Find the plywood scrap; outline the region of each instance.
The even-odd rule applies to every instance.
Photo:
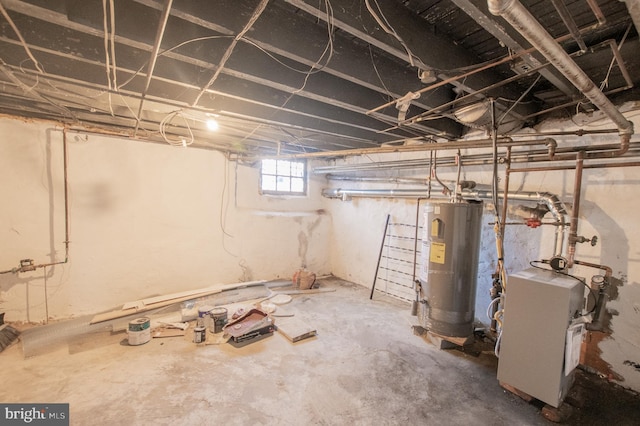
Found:
[[[280,333],[292,342],[297,342],[317,335],[316,328],[295,317],[290,318],[279,318],[277,325],[278,332]]]

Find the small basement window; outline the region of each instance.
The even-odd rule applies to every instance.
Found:
[[[306,195],[306,162],[302,161],[276,160],[270,159],[266,159],[261,161],[261,193],[265,194],[284,195]]]

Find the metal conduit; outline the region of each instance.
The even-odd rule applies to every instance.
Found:
[[[430,168],[429,159],[418,158],[416,159],[398,160],[370,163],[348,164],[329,166],[322,166],[313,168],[312,173],[317,175],[356,172],[377,171],[391,169],[404,169]],[[529,150],[527,151],[512,151],[510,163],[549,162],[549,150]],[[492,158],[491,153],[464,155],[462,161],[462,166],[478,166],[491,164]],[[640,156],[640,143],[635,142],[630,144],[627,152],[623,158],[631,158]],[[608,144],[589,148],[590,152],[613,151],[619,148],[619,144]],[[442,157],[438,159],[438,167],[456,166],[455,157]],[[572,153],[577,147],[569,148],[556,148],[555,153]],[[550,166],[548,170],[570,169],[576,166]],[[597,168],[592,165],[585,164],[585,168]],[[601,167],[607,167],[607,163],[602,163]],[[624,167],[624,163],[619,163],[618,167]],[[616,167],[615,163],[610,163],[612,167]],[[575,153],[571,160],[575,161]]]

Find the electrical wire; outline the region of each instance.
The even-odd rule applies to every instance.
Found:
[[[584,280],[568,273],[546,268],[541,267],[534,264],[535,263],[544,264],[548,264],[548,262],[542,261],[538,261],[534,260],[529,262],[530,266],[541,270],[553,272],[572,278],[583,284],[585,288],[589,291],[589,293],[593,299],[594,304],[590,311],[582,315],[587,315],[591,313],[595,312],[596,307],[597,303],[597,297],[593,289],[588,286]]]
[[[605,77],[601,83],[599,88],[602,92],[608,86],[609,82],[609,78],[616,60],[616,56],[614,54],[609,65],[608,70]],[[620,43],[618,45],[617,50],[620,51],[631,29],[633,24],[629,24],[622,38]]]
[[[283,61],[251,39],[243,38],[240,41],[248,44],[256,48],[273,60],[284,67],[294,72],[301,74],[314,74],[320,72],[327,65],[325,64],[312,70],[301,70],[287,64]],[[213,36],[206,36],[189,39],[182,42],[174,46],[159,52],[158,56],[162,56],[186,45],[197,42],[218,39],[232,38],[235,36],[225,35],[217,35]],[[150,61],[148,59],[144,64],[135,71],[131,77],[118,87],[119,90],[128,84],[138,75],[143,71]]]
[[[486,314],[488,319],[490,320],[494,320],[494,316],[491,314],[491,310],[494,305],[500,301],[500,297],[497,297],[491,301],[487,308]]]
[[[26,53],[33,63],[35,67],[41,74],[46,74],[41,64],[37,60],[32,53],[21,33],[8,13],[0,0],[0,12],[5,18],[13,30],[20,41]]]
[[[328,0],[324,0],[327,19],[326,17],[328,37],[328,41],[322,53],[316,62],[312,65],[310,69],[306,74],[303,83],[300,88],[294,90],[276,110],[271,115],[272,119],[278,112],[282,111],[294,96],[304,90],[308,82],[309,77],[316,72],[326,67],[332,58],[334,51],[333,37],[334,31],[334,17],[332,3]],[[255,134],[264,124],[260,123],[240,141],[240,144]],[[327,53],[328,53],[326,61],[321,66],[320,64]]]
[[[500,125],[507,116],[520,102],[534,87],[539,81],[543,75],[539,74],[535,80],[522,94],[501,117],[498,121],[497,127],[501,126]]]
[[[377,1],[378,0],[373,0],[378,10],[378,13],[376,13],[370,3],[370,0],[365,0],[365,4],[369,12],[374,19],[380,26],[385,32],[393,36],[402,46],[405,50],[408,56],[409,62],[412,67],[416,67],[415,60],[417,57],[411,50],[400,36],[391,25],[387,19],[384,15]]]
[[[248,22],[243,28],[233,39],[231,43],[226,50],[214,74],[207,83],[200,91],[191,105],[192,107],[198,104],[199,101],[204,94],[214,83],[217,79],[240,39],[248,32],[267,7],[269,0],[262,0],[254,11]]]
[[[194,135],[188,121],[188,117],[183,114],[183,110],[176,110],[166,115],[162,120],[159,125],[159,131],[164,141],[173,146],[181,147],[185,147],[191,145],[195,140]],[[174,139],[170,138],[167,134],[167,126],[170,125],[174,118],[181,117],[182,118],[189,133],[189,138],[188,140],[181,136],[179,139]]]
[[[376,66],[371,46],[369,43],[368,48],[373,68],[377,76],[379,81],[386,92],[388,96],[386,100],[392,99],[393,97],[391,93],[385,84]]]

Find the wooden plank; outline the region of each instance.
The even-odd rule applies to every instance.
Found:
[[[113,311],[95,315],[89,324],[93,324],[120,318],[131,315],[148,311],[193,299],[200,297],[207,296],[220,293],[227,290],[238,289],[258,285],[262,285],[267,281],[256,281],[252,282],[240,283],[226,285],[195,295],[191,295],[170,299],[155,303],[144,305],[139,308],[135,308]]]
[[[184,297],[165,301],[145,306],[139,309],[133,309],[113,311],[95,315],[90,322],[90,324],[94,324],[120,318],[131,315],[144,312],[171,305],[172,304],[182,302],[193,299],[193,296],[186,296]],[[206,294],[202,294],[198,297],[206,295],[213,295],[221,292],[221,290],[217,290]]]
[[[166,295],[162,295],[139,300],[128,302],[123,305],[122,310],[133,309],[139,309],[145,306],[169,300],[180,298],[187,296],[193,296],[193,298],[199,297],[201,295],[205,295],[210,291],[235,289],[244,287],[248,287],[265,283],[265,280],[260,280],[258,281],[254,281],[222,285],[218,284],[203,288],[181,292]]]
[[[532,396],[508,384],[503,382],[499,382],[500,386],[506,390],[510,392],[524,400],[524,401],[529,402],[533,401],[535,398]]]
[[[334,288],[317,288],[319,289],[299,290],[301,289],[283,290],[273,291],[274,296],[275,295],[282,294],[291,295],[308,294],[325,293],[330,292],[334,292],[337,290]]]

